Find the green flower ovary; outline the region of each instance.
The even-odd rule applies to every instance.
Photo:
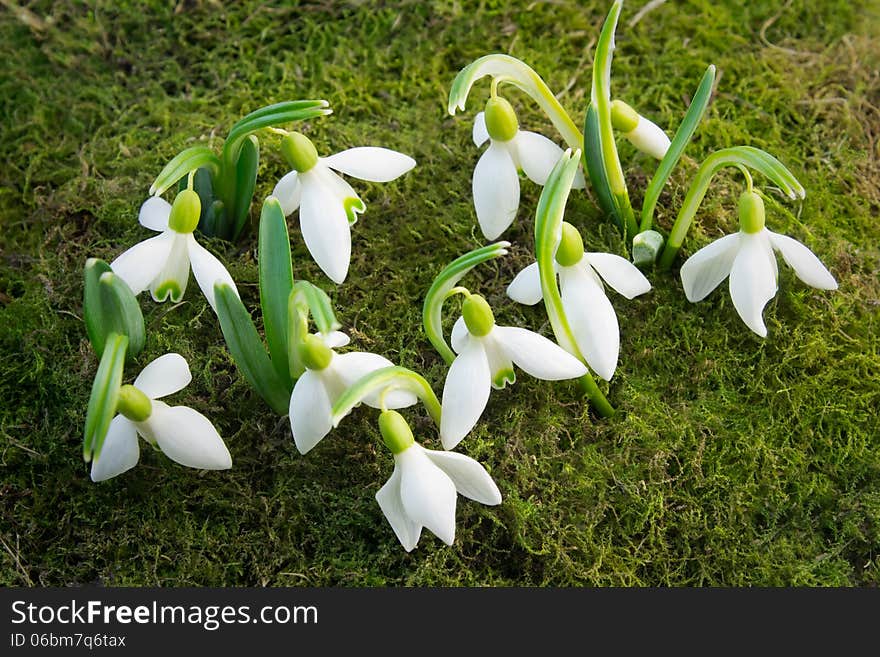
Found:
[[[298,132],[292,132],[284,136],[281,145],[281,150],[283,155],[290,166],[296,171],[300,173],[304,173],[312,169],[318,161],[318,156],[316,148],[309,138]]]
[[[116,410],[128,419],[134,422],[142,422],[148,419],[152,413],[152,407],[150,399],[140,390],[131,385],[124,385],[120,388]]]
[[[469,333],[474,336],[478,337],[482,337],[490,333],[495,324],[494,315],[489,305],[483,297],[479,295],[471,295],[465,299],[462,305],[462,314]]]
[[[324,369],[329,366],[333,356],[333,352],[323,341],[320,337],[313,335],[307,335],[297,347],[301,362],[309,369],[319,371]]]
[[[197,193],[189,188],[180,192],[176,197],[173,203],[169,219],[169,228],[179,233],[186,234],[193,233],[198,224],[201,211],[201,202]]]
[[[384,443],[393,454],[398,454],[406,450],[414,444],[414,439],[413,434],[407,422],[398,412],[391,410],[386,410],[381,413],[379,419],[379,427]]]
[[[765,210],[763,200],[758,194],[753,191],[747,190],[740,195],[739,204],[739,211],[740,227],[743,232],[750,233],[757,233],[764,229],[765,225]]]
[[[637,112],[630,106],[624,102],[619,100],[613,100],[611,107],[611,120],[613,128],[624,134],[631,132],[638,126],[640,118]]]
[[[559,246],[556,255],[557,262],[562,266],[572,266],[580,262],[584,254],[584,247],[581,235],[575,227],[567,222],[562,222],[562,234]]]
[[[503,98],[495,97],[486,102],[485,117],[487,132],[492,140],[504,142],[511,140],[518,133],[518,121],[514,110],[510,103]]]

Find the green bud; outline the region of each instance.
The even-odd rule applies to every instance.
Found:
[[[636,235],[633,239],[632,260],[635,265],[640,266],[652,264],[655,262],[664,244],[664,239],[662,235],[656,231],[652,230],[646,230]]]
[[[580,262],[584,254],[584,247],[582,238],[579,232],[574,226],[567,222],[562,222],[562,234],[560,243],[556,255],[557,262],[562,266],[572,266]]]
[[[333,356],[332,350],[325,344],[321,338],[315,335],[307,334],[297,348],[301,362],[310,370],[324,370],[330,363]]]
[[[406,450],[414,444],[414,439],[413,434],[408,424],[401,414],[392,410],[386,410],[380,414],[379,421],[379,427],[384,443],[393,454],[398,454]]]
[[[611,120],[613,128],[618,131],[625,134],[630,132],[636,128],[640,119],[638,113],[630,106],[624,102],[619,100],[614,100],[611,105]]]
[[[192,190],[186,189],[178,193],[173,203],[169,219],[169,227],[173,230],[179,233],[186,234],[194,232],[198,224],[201,211],[201,202],[197,193]]]
[[[286,135],[283,139],[281,145],[281,150],[284,157],[290,166],[296,171],[300,173],[304,173],[312,169],[318,161],[318,156],[316,148],[309,138],[298,132],[293,132]]]
[[[761,231],[765,226],[765,212],[763,200],[756,192],[747,190],[740,195],[739,206],[739,214],[741,230],[747,233],[756,233]]]
[[[128,419],[134,422],[142,422],[148,419],[152,413],[152,407],[150,399],[140,390],[131,385],[122,385],[119,391],[116,410]]]
[[[482,337],[489,334],[495,324],[494,315],[489,305],[483,297],[479,295],[471,295],[462,303],[462,314],[469,333],[477,337]]]
[[[518,122],[514,109],[506,99],[498,97],[494,97],[489,99],[486,105],[485,114],[486,125],[489,136],[492,140],[504,142],[511,140],[517,134],[518,128]]]

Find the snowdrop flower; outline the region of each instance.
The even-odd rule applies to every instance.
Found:
[[[394,470],[388,481],[375,495],[378,504],[407,553],[415,548],[424,526],[449,546],[453,543],[455,532],[455,512],[458,493],[485,505],[498,505],[501,501],[501,494],[491,477],[477,461],[460,454],[426,449],[414,441],[412,431],[402,416],[394,411],[385,411],[380,415],[379,424],[383,440],[394,456]]]
[[[443,447],[448,450],[454,448],[473,428],[486,407],[491,387],[502,388],[507,384],[515,382],[514,364],[536,378],[547,380],[561,380],[581,377],[588,372],[583,363],[550,340],[523,328],[495,326],[494,313],[481,295],[469,295],[462,305],[462,315],[454,325],[451,338],[452,347],[458,355],[450,367],[443,390],[440,432]]]
[[[351,250],[350,226],[356,222],[358,213],[364,212],[366,206],[350,186],[337,172],[372,182],[387,182],[395,179],[412,169],[416,163],[413,158],[389,149],[374,147],[361,147],[348,149],[324,158],[320,158],[313,143],[301,133],[293,132],[286,134],[282,142],[282,152],[293,170],[281,178],[275,187],[272,195],[278,199],[286,216],[299,208],[301,232],[306,245],[315,261],[328,277],[340,285],[348,274]]]
[[[178,194],[172,206],[159,196],[151,197],[141,206],[138,221],[144,226],[162,234],[146,240],[125,251],[110,264],[113,271],[125,281],[136,296],[148,287],[154,300],[161,302],[170,297],[174,303],[181,300],[188,284],[190,266],[197,282],[212,308],[216,311],[216,307],[213,290],[215,282],[227,283],[237,293],[234,282],[226,269],[218,259],[197,243],[193,233],[198,224],[201,206],[198,194],[191,190],[184,190]]]
[[[637,149],[659,160],[663,159],[671,143],[669,138],[661,128],[649,120],[639,114],[627,104],[619,100],[614,100],[611,106],[611,117],[613,127],[622,133],[625,138]]]
[[[614,309],[605,293],[603,281],[625,297],[631,299],[650,290],[650,281],[631,263],[621,256],[605,253],[585,253],[580,233],[570,223],[562,222],[562,238],[556,253],[556,268],[560,279],[562,304],[577,346],[592,369],[603,379],[610,380],[615,372],[619,353],[620,337],[618,321]],[[533,305],[542,300],[542,293],[538,265],[534,263],[521,271],[508,286],[507,295],[519,303]]]
[[[767,331],[762,315],[765,305],[777,292],[778,269],[774,250],[779,251],[787,264],[793,268],[797,277],[812,287],[825,290],[837,290],[837,282],[827,269],[809,249],[795,239],[769,231],[766,227],[763,201],[757,193],[747,189],[741,196],[739,204],[740,232],[723,237],[694,253],[682,266],[680,274],[688,301],[697,302],[708,296],[728,275],[730,295],[737,312],[748,327],[761,337],[766,337]]]
[[[310,333],[297,348],[306,370],[295,384],[290,401],[289,414],[294,441],[299,451],[304,455],[331,431],[333,426],[331,409],[336,400],[354,383],[363,376],[381,368],[393,366],[392,362],[380,355],[364,352],[335,353],[334,348],[344,346],[349,342],[348,336],[341,332],[335,331],[325,336]],[[401,408],[417,403],[417,396],[407,391],[395,390],[386,394],[382,401],[377,393],[365,399],[365,404],[380,409],[383,400],[387,408]]]
[[[472,184],[476,214],[481,230],[487,240],[495,240],[512,224],[518,209],[520,197],[520,188],[518,170],[522,170],[533,182],[543,186],[563,152],[559,146],[540,134],[519,130],[518,123],[514,110],[508,101],[499,97],[492,97],[487,103],[485,111],[476,116],[473,131],[473,142],[479,147],[489,139],[490,145],[480,158],[474,171]],[[582,172],[578,171],[573,187],[582,189],[585,184]]]
[[[138,434],[171,459],[188,467],[213,470],[229,469],[232,464],[230,453],[216,429],[208,419],[193,409],[185,406],[170,407],[158,399],[183,389],[192,379],[186,359],[175,353],[168,353],[154,360],[145,367],[132,385],[121,386],[117,408],[120,413],[113,418],[99,456],[92,461],[91,479],[96,482],[110,479],[134,467],[139,459]]]

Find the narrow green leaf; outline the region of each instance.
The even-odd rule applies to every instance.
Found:
[[[238,239],[247,222],[256,183],[259,161],[259,142],[253,134],[243,140],[236,166],[235,197],[230,220],[234,227],[232,238],[234,240]]]
[[[618,213],[613,194],[610,188],[604,162],[598,123],[598,115],[594,106],[590,105],[587,110],[584,133],[585,142],[582,157],[585,168],[590,178],[591,184],[596,193],[599,206],[606,215],[610,217],[621,232],[625,230],[623,219]]]
[[[118,276],[111,272],[106,272],[99,278],[99,292],[102,309],[112,331],[124,335],[128,338],[127,355],[129,359],[136,357],[144,347],[145,341],[145,328],[142,312],[135,296],[127,284]]]
[[[690,105],[674,137],[666,154],[660,163],[646,190],[641,215],[640,231],[646,231],[652,228],[654,211],[660,195],[670,175],[693,136],[704,115],[709,103],[715,79],[715,66],[710,64],[703,76]]]
[[[149,191],[150,195],[160,195],[189,173],[202,167],[209,168],[214,175],[218,174],[220,167],[220,160],[207,146],[195,146],[182,151],[165,166],[153,183]]]
[[[102,274],[113,272],[108,264],[102,260],[95,258],[88,258],[84,270],[84,287],[83,312],[87,335],[93,348],[99,359],[102,356],[107,336],[110,333],[101,301],[99,280]]]
[[[298,281],[293,285],[297,295],[299,295],[307,306],[318,330],[323,335],[339,329],[342,325],[336,319],[332,303],[328,295],[321,289],[307,281]]]
[[[571,148],[582,148],[583,137],[575,124],[541,77],[530,67],[521,61],[511,56],[503,54],[491,54],[479,58],[467,66],[458,73],[451,86],[448,103],[448,113],[454,115],[457,109],[464,110],[467,98],[474,83],[484,76],[491,76],[513,85],[528,94],[542,109]]]
[[[423,326],[428,338],[431,343],[449,365],[455,358],[455,354],[446,342],[443,332],[442,323],[442,306],[448,294],[465,275],[478,264],[500,256],[506,255],[509,242],[502,241],[476,249],[461,256],[446,266],[434,280],[426,295],[423,306]]]
[[[116,407],[121,385],[128,337],[112,332],[108,337],[93,384],[89,401],[84,432],[83,457],[86,463],[98,458],[110,424],[116,412]]]
[[[289,323],[288,316],[288,301],[293,289],[293,277],[289,236],[285,217],[278,200],[270,195],[263,203],[259,227],[258,255],[260,294],[260,300],[266,337],[273,366],[286,387],[291,388],[292,382],[288,359],[290,348],[288,340]]]
[[[217,314],[227,346],[240,371],[256,392],[265,400],[268,405],[280,415],[287,415],[292,388],[285,385],[277,374],[256,330],[250,315],[239,298],[229,285],[218,283],[214,287],[217,306]]]
[[[301,361],[297,347],[308,333],[308,322],[309,312],[308,305],[300,292],[294,287],[289,296],[288,303],[288,365],[291,378],[296,380],[304,373],[305,367]]]
[[[334,427],[338,426],[339,422],[367,397],[385,390],[406,390],[412,392],[422,401],[435,423],[439,428],[441,413],[441,405],[430,385],[422,376],[406,368],[398,366],[390,366],[371,372],[355,382],[338,398],[332,409],[332,422]]]

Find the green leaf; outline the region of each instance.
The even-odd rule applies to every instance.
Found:
[[[259,163],[259,142],[255,136],[251,135],[243,141],[238,160],[236,164],[235,191],[234,205],[229,213],[230,220],[234,226],[232,240],[238,239],[247,222],[249,212],[255,188]]]
[[[276,372],[255,328],[252,319],[240,299],[228,284],[217,283],[214,288],[217,307],[217,313],[223,335],[231,354],[239,369],[251,386],[266,402],[275,411],[282,416],[287,414],[292,388],[285,385]]]
[[[111,268],[105,261],[95,258],[88,258],[84,270],[84,293],[83,306],[86,331],[91,344],[99,359],[102,355],[107,337],[110,331],[101,301],[99,280],[102,274],[113,272]]]
[[[455,358],[455,354],[446,342],[443,332],[442,323],[442,306],[448,294],[465,275],[478,264],[507,254],[507,248],[511,244],[505,240],[476,249],[461,256],[446,266],[434,280],[426,295],[423,306],[423,326],[430,342],[449,365]]]
[[[309,313],[308,304],[300,293],[295,289],[289,294],[288,305],[288,364],[290,375],[293,379],[298,379],[306,369],[300,358],[297,346],[302,343],[308,332],[308,321]]]
[[[582,148],[583,138],[575,124],[541,77],[530,67],[521,61],[511,56],[503,54],[491,54],[479,58],[467,66],[458,73],[451,86],[448,103],[448,113],[454,115],[457,109],[464,110],[469,92],[475,82],[485,76],[491,76],[513,85],[526,93],[536,101],[571,148]]]
[[[145,343],[145,329],[143,315],[136,298],[128,285],[118,276],[111,272],[105,272],[99,279],[99,293],[104,314],[112,331],[124,335],[128,338],[127,358],[135,358],[143,348]]]
[[[149,191],[150,195],[160,195],[189,173],[203,167],[210,169],[213,175],[218,175],[221,164],[219,159],[207,146],[195,146],[182,151],[165,166],[153,183]]]
[[[223,161],[231,163],[237,161],[239,149],[245,137],[258,130],[296,121],[308,120],[314,118],[331,114],[328,101],[323,100],[305,100],[301,101],[288,101],[280,103],[257,110],[246,116],[235,124],[228,135],[223,148]]]
[[[441,413],[441,405],[430,385],[422,376],[406,368],[398,366],[390,366],[373,371],[355,382],[338,398],[332,409],[332,422],[334,427],[359,404],[366,398],[377,393],[388,390],[406,390],[412,392],[422,401],[435,423],[439,428]]]
[[[272,363],[278,375],[287,387],[292,387],[292,382],[288,359],[290,348],[288,337],[289,328],[288,303],[293,287],[293,277],[289,236],[285,216],[277,199],[271,196],[263,203],[259,227],[258,263],[259,267],[260,299],[266,338]]]
[[[587,110],[584,133],[585,142],[582,157],[585,168],[589,175],[592,187],[596,193],[599,206],[606,215],[610,217],[621,232],[625,230],[623,219],[619,214],[609,184],[604,162],[596,108],[591,105]]]
[[[110,424],[115,414],[121,385],[128,338],[123,335],[111,333],[108,337],[93,384],[89,401],[84,432],[83,456],[86,463],[98,458]]]
[[[655,207],[661,193],[670,175],[693,136],[704,115],[709,103],[715,79],[715,66],[710,64],[703,76],[691,103],[664,157],[661,161],[646,190],[641,215],[641,222],[640,231],[647,231],[651,229]]]
[[[341,324],[337,321],[330,298],[323,290],[307,281],[297,281],[294,285],[295,294],[306,304],[319,332],[323,334],[327,334],[340,328]]]

